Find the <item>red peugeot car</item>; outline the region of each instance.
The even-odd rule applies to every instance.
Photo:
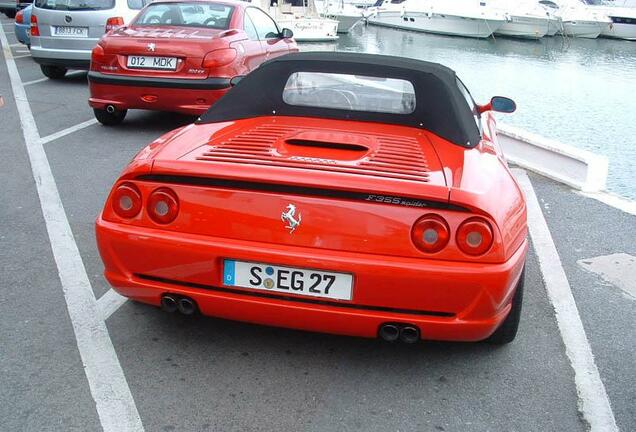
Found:
[[[105,125],[115,125],[124,120],[128,109],[141,109],[179,112],[196,115],[202,114],[230,88],[230,78],[247,74],[267,59],[298,51],[290,29],[280,29],[272,18],[262,10],[245,2],[196,0],[160,0],[148,4],[128,26],[118,28],[106,34],[93,49],[90,70],[88,76],[90,92],[89,104],[94,110],[96,118]]]
[[[346,53],[298,53],[271,60],[244,78],[194,124],[170,132],[140,151],[116,182],[96,223],[97,240],[107,279],[122,296],[186,314],[194,313],[296,329],[415,342],[421,339],[507,343],[515,338],[521,310],[527,243],[526,203],[497,142],[495,121],[490,111],[513,112],[516,106],[509,98],[495,97],[487,105],[477,105],[453,71],[440,65],[403,58]]]

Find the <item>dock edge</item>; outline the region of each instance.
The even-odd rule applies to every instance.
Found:
[[[605,190],[608,173],[608,161],[607,157],[584,150],[505,124],[498,124],[498,140],[508,161],[514,164],[552,179],[584,192],[597,192]]]

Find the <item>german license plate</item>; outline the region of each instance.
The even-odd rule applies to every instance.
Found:
[[[88,38],[88,27],[83,27],[61,26],[54,26],[54,36],[71,37],[81,37]]]
[[[127,63],[128,68],[147,69],[176,70],[177,66],[177,58],[173,57],[166,57],[144,56],[128,56]]]
[[[248,288],[278,293],[297,294],[307,296],[343,300],[352,300],[353,279],[351,274],[339,273],[300,268],[294,268],[258,263],[229,260],[224,260],[224,285],[228,286]]]

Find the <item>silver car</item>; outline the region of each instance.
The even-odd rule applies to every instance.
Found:
[[[109,30],[123,24],[130,22],[147,1],[143,0],[35,0],[32,11],[31,28],[31,53],[34,60],[39,64],[44,75],[52,79],[60,79],[64,77],[68,69],[89,69],[92,50],[101,37]]]

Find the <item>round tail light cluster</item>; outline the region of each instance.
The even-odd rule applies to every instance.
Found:
[[[439,251],[447,245],[450,238],[450,231],[447,224],[444,219],[437,215],[433,214],[428,214],[419,219],[414,225],[412,232],[412,239],[415,245],[421,250],[428,253],[434,253]]]
[[[171,190],[167,188],[159,188],[152,192],[148,200],[147,209],[149,215],[154,222],[161,224],[167,224],[173,221],[177,216],[179,208],[179,203],[176,194]]]
[[[413,227],[411,234],[413,242],[417,248],[426,253],[435,253],[441,251],[448,243],[450,239],[450,230],[447,223],[441,216],[434,214],[428,214],[417,220]],[[474,217],[463,221],[458,228],[456,234],[456,241],[457,245],[461,251],[468,255],[476,256],[484,254],[491,248],[494,238],[492,227],[488,221],[480,217]]]
[[[154,190],[147,199],[147,212],[150,218],[155,222],[159,224],[167,224],[173,221],[177,217],[179,209],[179,202],[175,193],[169,188],[162,187]],[[129,182],[125,182],[118,186],[114,191],[111,202],[113,209],[117,215],[123,218],[130,219],[136,217],[140,212],[143,206],[141,193],[135,184]]]
[[[493,241],[493,232],[491,226],[486,220],[479,218],[472,218],[463,222],[459,227],[457,231],[457,243],[460,249],[465,253],[471,255],[481,255],[489,250]]]
[[[137,187],[131,183],[124,183],[118,186],[113,195],[112,202],[113,209],[117,215],[123,218],[132,218],[138,215],[142,207],[142,200],[141,195]]]

